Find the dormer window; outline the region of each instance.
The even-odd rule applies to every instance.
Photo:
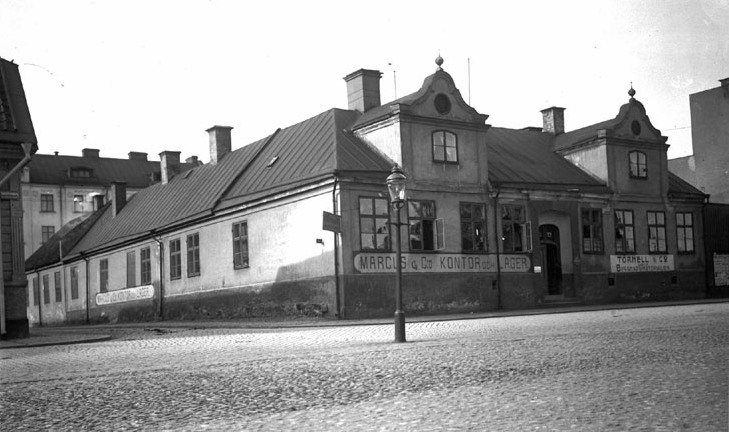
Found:
[[[458,163],[457,138],[455,134],[447,131],[440,130],[432,133],[433,162]]]
[[[629,154],[629,169],[631,178],[639,178],[643,179],[647,178],[647,161],[646,154],[642,152],[638,151],[630,151]]]
[[[89,178],[93,175],[92,174],[91,170],[87,168],[70,168],[69,173],[70,177],[75,178]]]

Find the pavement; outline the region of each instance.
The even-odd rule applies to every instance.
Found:
[[[162,321],[74,326],[30,327],[30,337],[21,339],[0,339],[0,350],[8,349],[88,343],[107,341],[113,338],[113,330],[133,328],[137,329],[190,328],[201,329],[224,328],[245,328],[267,329],[319,327],[335,327],[373,325],[393,325],[393,318],[382,318],[346,320],[321,319],[306,317],[300,319],[292,318],[280,320],[276,319],[217,320],[203,321]],[[432,322],[537,315],[570,313],[592,311],[646,308],[700,304],[729,303],[729,297],[719,299],[706,299],[594,305],[576,305],[544,307],[536,309],[477,312],[464,314],[432,315],[406,317],[406,322]]]

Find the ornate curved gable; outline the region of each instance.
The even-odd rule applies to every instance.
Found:
[[[612,136],[619,138],[624,138],[639,141],[645,141],[655,143],[665,144],[668,138],[661,135],[661,131],[654,127],[651,122],[642,103],[634,98],[635,92],[631,87],[629,94],[631,97],[628,103],[623,105],[615,119],[616,122],[612,128]]]

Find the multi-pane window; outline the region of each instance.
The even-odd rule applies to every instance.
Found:
[[[136,286],[136,255],[134,251],[129,251],[126,256],[127,258],[127,287],[132,287]]]
[[[435,201],[408,200],[409,235],[410,243],[410,250],[417,251],[439,250],[444,248],[444,231],[442,219],[435,220]]]
[[[602,209],[582,209],[581,213],[583,253],[603,253],[602,219]]]
[[[694,238],[693,215],[689,212],[676,212],[676,218],[678,253],[692,253],[695,251],[694,246]]]
[[[84,211],[84,196],[82,195],[74,195],[74,200],[73,198],[74,206],[74,212],[78,213]]]
[[[147,285],[151,283],[151,249],[148,247],[140,249],[140,285]]]
[[[360,230],[361,250],[390,250],[391,242],[388,226],[389,216],[389,204],[387,199],[370,197],[359,197]]]
[[[200,259],[199,238],[199,234],[195,233],[187,236],[187,276],[189,277],[196,276],[200,275]]]
[[[181,279],[181,245],[180,239],[174,239],[169,242],[170,269],[170,279]]]
[[[634,225],[633,212],[630,210],[615,210],[615,232],[616,252],[621,253],[631,253],[635,252],[635,244]]]
[[[663,253],[667,251],[666,239],[665,212],[649,211],[647,212],[648,226],[648,234],[649,252],[654,253]]]
[[[33,302],[34,306],[39,306],[40,300],[40,296],[39,281],[37,277],[33,279],[32,285],[33,287]]]
[[[629,154],[629,166],[630,176],[634,178],[647,178],[647,161],[646,154],[642,152],[638,151],[630,151]]]
[[[233,247],[234,268],[237,269],[249,267],[249,259],[248,236],[247,222],[242,222],[234,223],[232,227]]]
[[[41,205],[41,212],[54,212],[54,198],[52,194],[42,194],[40,195]]]
[[[42,243],[44,243],[48,241],[55,233],[55,227],[53,226],[42,226],[41,229],[41,235],[42,233],[41,239]]]
[[[108,270],[108,259],[102,259],[99,263],[99,289],[102,294],[108,291],[108,281],[109,277]]]
[[[73,266],[70,270],[71,292],[71,299],[78,299],[79,297],[78,285],[79,279],[79,270],[77,266]]]
[[[62,294],[61,277],[61,273],[59,272],[54,272],[54,279],[55,301],[57,302],[61,302],[62,300]]]
[[[485,251],[485,228],[486,224],[485,217],[485,204],[461,203],[460,206],[461,232],[461,246],[463,251]]]
[[[46,304],[50,304],[50,286],[49,275],[45,274],[42,279],[43,287],[43,303]]]
[[[525,208],[521,205],[501,205],[501,212],[502,246],[502,252],[522,252],[527,250],[528,241],[527,236]]]
[[[433,160],[437,162],[445,162],[458,163],[457,139],[456,135],[447,131],[436,131],[432,133],[432,138]]]

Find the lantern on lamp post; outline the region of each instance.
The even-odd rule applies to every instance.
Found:
[[[407,178],[399,166],[395,165],[392,170],[386,181],[392,206],[395,211],[395,222],[391,224],[396,226],[395,238],[396,256],[395,262],[396,264],[395,307],[394,321],[395,327],[395,342],[405,342],[405,317],[402,305],[402,253],[400,229],[401,226],[400,211],[404,204],[406,199],[405,195]]]

